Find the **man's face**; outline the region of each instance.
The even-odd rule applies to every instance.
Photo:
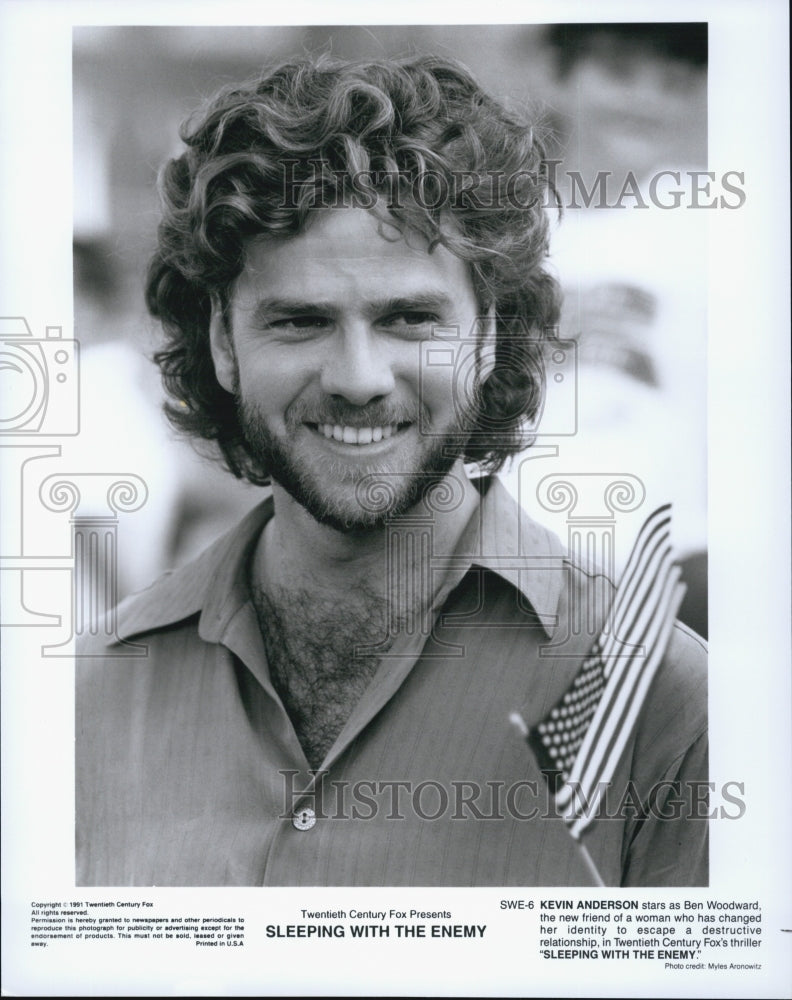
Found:
[[[440,246],[431,253],[417,234],[405,236],[360,208],[320,210],[304,232],[294,238],[252,240],[244,269],[231,290],[228,325],[216,306],[211,322],[212,353],[219,382],[235,395],[247,443],[280,485],[321,522],[346,531],[374,527],[414,506],[427,484],[442,479],[459,456],[474,419],[473,380],[459,377],[474,365],[481,326],[467,264]],[[457,327],[459,339],[437,341],[439,363],[421,363],[436,327]],[[374,480],[382,481],[391,501],[373,510],[360,498]],[[492,319],[486,321],[483,336],[492,338]]]

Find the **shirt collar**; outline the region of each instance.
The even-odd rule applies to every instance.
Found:
[[[249,600],[247,568],[252,551],[264,526],[274,513],[271,495],[255,507],[232,529],[220,537],[197,557],[185,566],[166,574],[145,590],[126,598],[118,607],[118,636],[123,639],[133,635],[175,624],[200,613],[199,635],[207,641],[219,641],[226,625],[237,611]]]
[[[499,478],[494,476],[488,481],[481,481],[487,488],[481,503],[461,537],[457,552],[463,559],[468,558],[471,566],[479,566],[496,574],[516,588],[532,607],[548,637],[552,638],[557,622],[559,601],[565,584],[565,552],[557,536],[532,519],[510,494]]]
[[[198,633],[206,642],[220,642],[230,621],[250,599],[247,571],[250,557],[264,526],[274,513],[272,497],[268,497],[247,514],[237,526],[217,540],[189,564],[162,577],[146,590],[125,599],[118,608],[117,638],[125,639],[137,634],[171,625],[200,614]],[[557,621],[558,604],[564,584],[564,550],[557,537],[528,516],[520,507],[497,477],[492,477],[479,505],[462,534],[453,556],[448,561],[448,576],[458,581],[474,565],[498,575],[516,588],[531,605],[548,637],[552,637]]]

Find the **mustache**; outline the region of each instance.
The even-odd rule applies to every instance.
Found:
[[[380,400],[357,406],[342,399],[330,397],[326,399],[314,402],[296,400],[288,408],[285,415],[286,426],[293,430],[304,423],[341,425],[358,428],[384,426],[418,422],[425,408],[420,404],[401,404],[394,401]]]

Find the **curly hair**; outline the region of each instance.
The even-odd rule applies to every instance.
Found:
[[[464,458],[493,472],[530,441],[530,428],[541,409],[544,391],[543,336],[557,324],[560,300],[556,279],[543,268],[548,250],[548,201],[558,203],[547,176],[543,143],[530,123],[486,94],[463,66],[442,57],[419,56],[397,60],[351,63],[326,58],[289,60],[250,83],[224,88],[195,120],[188,119],[180,131],[187,150],[167,163],[160,176],[163,215],[147,276],[146,299],[151,314],[161,320],[166,336],[165,348],[154,355],[171,401],[164,406],[172,424],[194,436],[217,443],[232,474],[258,484],[269,483],[269,473],[248,450],[239,424],[235,398],[218,384],[210,352],[209,329],[213,296],[227,308],[231,286],[244,268],[247,242],[255,236],[288,237],[302,232],[315,208],[356,203],[426,237],[430,251],[440,244],[468,263],[475,293],[482,309],[494,308],[497,331],[493,369],[478,391],[478,421],[465,447]]]

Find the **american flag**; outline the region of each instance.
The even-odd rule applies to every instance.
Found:
[[[670,540],[670,505],[664,505],[649,516],[641,529],[615,593],[605,626],[568,690],[541,721],[523,732],[555,796],[557,808],[577,840],[596,815],[600,797],[610,780],[633,729],[652,680],[661,661],[685,587],[679,582],[680,570],[673,562]],[[520,716],[512,717],[519,726]]]

